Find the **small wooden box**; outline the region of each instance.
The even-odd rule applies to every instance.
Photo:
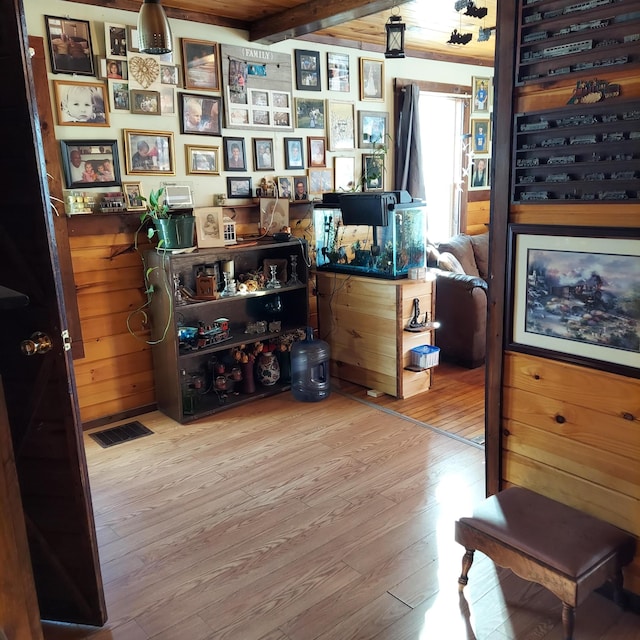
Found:
[[[215,275],[208,275],[200,272],[196,277],[196,295],[200,297],[215,297],[217,290],[217,283]]]

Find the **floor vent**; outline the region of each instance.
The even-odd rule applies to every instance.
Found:
[[[91,438],[95,440],[101,447],[106,448],[125,442],[149,435],[154,433],[138,421],[134,421],[116,427],[110,428],[100,432],[89,434]]]

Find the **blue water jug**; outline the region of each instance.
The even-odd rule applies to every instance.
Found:
[[[307,327],[305,340],[293,343],[291,350],[291,388],[293,396],[297,400],[307,402],[315,402],[327,398],[330,393],[329,364],[330,356],[330,346],[323,340],[314,340],[312,327]]]

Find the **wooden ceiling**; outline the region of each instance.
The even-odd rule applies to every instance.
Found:
[[[479,19],[465,15],[465,9],[458,12],[455,8],[456,0],[312,0],[306,3],[295,0],[161,0],[169,17],[246,30],[249,41],[264,45],[292,38],[358,48],[367,51],[383,51],[385,46],[385,24],[392,12],[399,13],[406,25],[405,50],[409,56],[493,66],[495,42],[495,29],[488,41],[478,42],[479,28],[491,29],[496,26],[496,0],[475,0],[475,9],[487,9],[486,17]],[[141,0],[73,0],[73,1],[138,12]],[[447,44],[454,29],[460,34],[471,33],[473,38],[467,45]]]

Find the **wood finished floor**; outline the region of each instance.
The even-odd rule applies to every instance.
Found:
[[[342,388],[320,403],[298,403],[287,393],[223,412],[190,425],[179,425],[157,411],[137,418],[155,434],[104,450],[85,433],[85,440],[109,620],[101,630],[46,623],[45,640],[427,640],[561,640],[561,603],[539,586],[525,582],[478,553],[462,596],[457,585],[463,550],[453,539],[453,522],[485,497],[483,448],[443,434],[344,394]],[[577,611],[576,640],[638,640],[638,616],[622,612],[606,598],[594,593]]]

